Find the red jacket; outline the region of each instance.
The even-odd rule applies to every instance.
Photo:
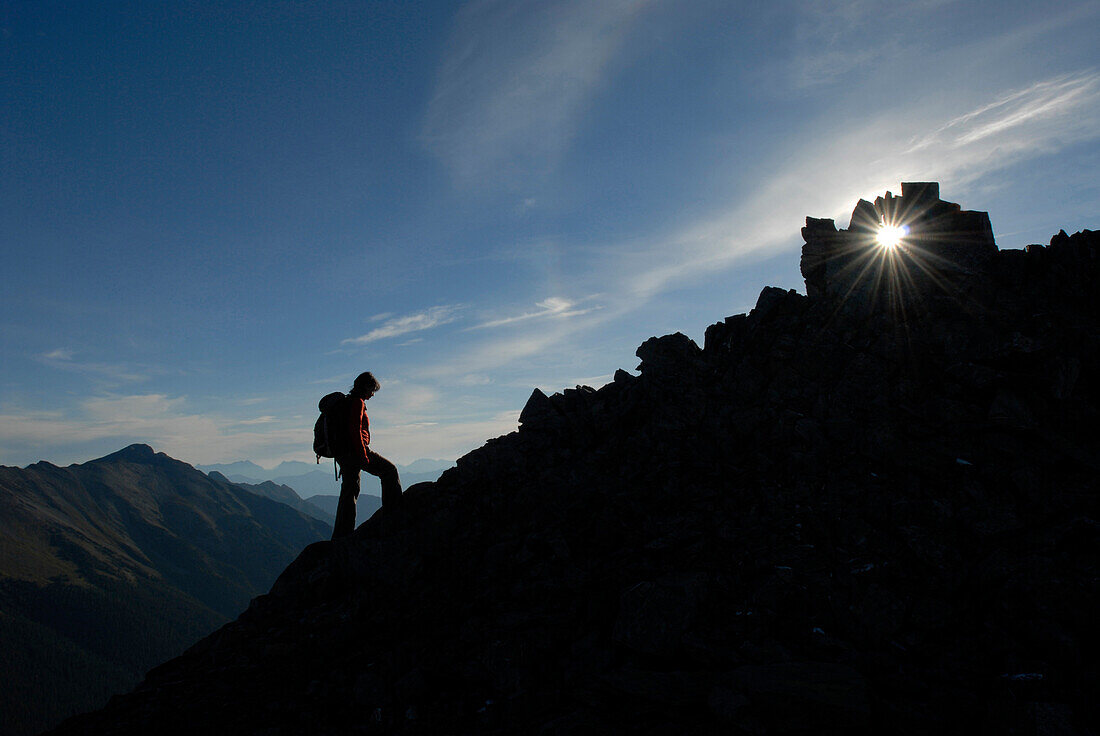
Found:
[[[349,453],[361,460],[366,461],[368,457],[367,450],[370,441],[369,424],[369,419],[365,409],[365,401],[361,398],[348,395],[347,406],[347,436],[349,440]]]

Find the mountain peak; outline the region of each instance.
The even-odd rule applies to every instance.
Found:
[[[97,459],[91,462],[119,461],[136,463],[141,464],[149,464],[158,460],[158,458],[167,458],[168,456],[162,453],[158,454],[151,446],[141,443],[134,443],[120,450]]]

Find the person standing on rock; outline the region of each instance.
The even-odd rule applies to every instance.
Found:
[[[339,466],[342,482],[332,539],[350,535],[355,529],[356,502],[360,492],[360,470],[365,471],[381,479],[382,508],[392,514],[401,499],[402,490],[397,469],[393,463],[370,449],[369,419],[364,405],[380,388],[380,384],[370,372],[363,372],[356,378],[350,392],[339,407],[338,418],[343,429],[341,433],[346,440],[335,460]]]

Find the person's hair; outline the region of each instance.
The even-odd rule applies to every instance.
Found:
[[[366,393],[371,391],[376,392],[380,389],[380,382],[369,372],[363,372],[357,376],[351,389],[351,393]]]

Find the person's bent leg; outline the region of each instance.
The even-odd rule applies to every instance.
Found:
[[[341,490],[337,509],[332,539],[349,535],[354,531],[356,516],[356,503],[360,490],[359,464],[353,459],[346,459],[342,461],[338,460],[342,477]]]
[[[380,479],[382,498],[382,507],[393,510],[399,505],[402,492],[398,470],[392,462],[380,455],[368,449],[368,461],[365,470]]]

